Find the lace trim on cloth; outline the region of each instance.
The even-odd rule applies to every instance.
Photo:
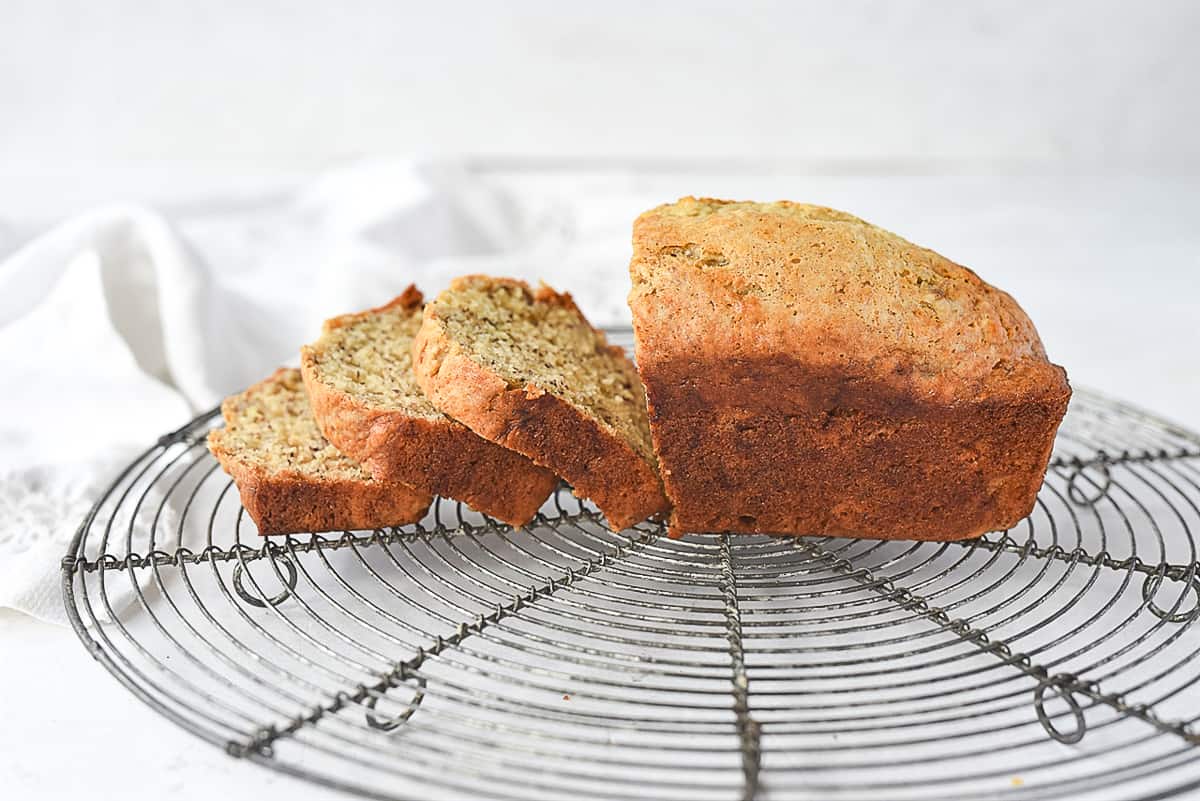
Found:
[[[123,458],[69,466],[37,466],[0,473],[0,519],[6,522],[0,529],[0,607],[14,608],[47,622],[67,623],[61,596],[60,565],[75,532],[111,478],[137,453],[123,453]],[[112,552],[148,552],[153,527],[155,547],[169,549],[178,543],[178,516],[172,502],[153,490],[140,506],[131,527],[132,506],[108,522]],[[135,587],[123,575],[108,588],[109,604],[118,613],[134,599]],[[138,576],[139,587],[144,585],[149,575]],[[161,505],[162,511],[155,527],[154,516]],[[87,554],[92,559],[100,554]]]

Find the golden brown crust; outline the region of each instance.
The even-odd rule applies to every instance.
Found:
[[[1070,392],[1063,369],[1048,362],[1033,325],[1012,298],[951,261],[842,212],[795,203],[755,204],[688,198],[639,216],[634,228],[632,307],[639,369],[647,391],[655,447],[674,509],[670,529],[867,536],[876,538],[957,539],[1011,526],[1031,511]]]
[[[400,409],[379,408],[350,392],[343,391],[322,380],[314,348],[306,345],[301,352],[301,370],[313,412],[326,438],[344,453],[360,462],[378,479],[406,484],[423,491],[463,501],[476,510],[516,527],[529,523],[558,483],[555,474],[532,463],[529,459],[472,433],[467,427],[444,416],[430,417],[417,416]],[[379,308],[332,319],[325,324],[326,331],[352,324],[373,314],[399,306],[419,314],[423,296],[411,285],[403,295]]]
[[[349,313],[328,319],[322,324],[323,331],[335,330],[353,324],[376,314],[398,308],[414,313],[420,311],[424,302],[424,297],[415,284],[410,284],[401,294],[383,305],[358,312]]]
[[[589,498],[600,508],[612,527],[619,530],[666,510],[667,504],[656,470],[627,444],[571,404],[533,384],[511,388],[502,377],[470,357],[459,344],[448,337],[433,304],[426,307],[424,322],[414,341],[414,371],[425,394],[440,409],[481,436],[523,454],[568,481],[578,496]],[[522,289],[537,301],[559,304],[577,311],[570,296],[541,286],[535,293],[523,282],[506,279],[487,279]],[[450,292],[479,277],[471,276],[452,283]]]
[[[431,495],[400,484],[375,480],[364,474],[361,479],[341,477],[318,477],[295,470],[274,470],[265,466],[255,453],[229,447],[225,428],[209,432],[208,447],[237,485],[242,504],[263,536],[294,533],[368,529],[403,525],[421,520],[432,501]],[[238,426],[241,402],[294,371],[282,368],[241,394],[226,399],[221,408],[228,426]]]
[[[453,292],[461,291],[481,282],[496,288],[502,287],[515,290],[530,300],[562,307],[582,316],[581,312],[569,292],[559,292],[544,283],[540,283],[536,289],[529,286],[527,282],[517,279],[479,274],[468,274],[452,279],[447,290]],[[603,332],[596,331],[602,339]]]
[[[301,476],[272,474],[230,458],[228,453],[213,451],[238,488],[241,502],[263,536],[297,533],[372,529],[404,525],[424,518],[432,499],[430,495],[402,485],[375,481],[367,483],[342,480],[316,483]]]
[[[982,399],[1003,395],[1020,398],[1066,385],[1062,369],[1048,363],[1033,324],[1010,296],[984,282],[971,270],[850,215],[827,208],[787,202],[763,204],[687,198],[642,214],[634,224],[634,251],[630,269],[633,285],[629,299],[638,333],[638,364],[701,353],[706,363],[803,353],[807,365],[856,371],[923,398],[952,402],[970,393]]]

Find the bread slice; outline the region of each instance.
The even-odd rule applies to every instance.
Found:
[[[412,341],[420,326],[423,296],[413,285],[385,306],[328,320],[319,339],[301,350],[301,368],[317,422],[327,438],[343,452],[361,462],[377,479],[401,482],[427,492],[464,501],[474,509],[517,527],[529,522],[558,483],[554,474],[515,452],[484,439],[442,414],[424,395],[412,371]]]
[[[719,531],[843,535],[889,539],[955,540],[1011,527],[1031,512],[1071,392],[1063,369],[1049,362],[1034,326],[1014,300],[964,267],[844,212],[796,203],[748,203],[686,198],[642,214],[634,224],[631,303],[639,368],[648,393],[655,446],[673,508],[670,531]]]
[[[281,369],[268,378],[221,404],[226,427],[209,432],[208,447],[237,485],[242,503],[262,535],[379,528],[415,522],[424,516],[432,500],[431,495],[400,484],[376,480],[358,464],[340,453],[322,436],[311,413],[298,369]]]
[[[603,333],[590,326],[568,294],[560,294],[543,285],[535,291],[521,281],[469,275],[456,280],[425,309],[424,320],[414,343],[414,367],[419,385],[438,408],[486,438],[523,454],[572,483],[575,493],[594,501],[614,528],[623,528],[667,509],[652,448],[643,390],[635,369],[621,349],[607,344]]]

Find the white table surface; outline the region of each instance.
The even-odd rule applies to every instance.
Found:
[[[1200,429],[1200,183],[1200,179],[1173,177],[913,177],[742,175],[693,176],[664,174],[623,179],[618,186],[648,204],[688,193],[761,198],[787,196],[846,208],[955,258],[1013,293],[1036,321],[1053,359],[1067,366],[1073,380],[1137,402],[1195,429]],[[228,799],[286,797],[294,801],[329,797],[332,793],[233,759],[176,728],[137,701],[86,654],[70,630],[42,624],[15,613],[0,611],[0,687],[4,687],[0,724],[0,798]],[[555,192],[553,176],[528,175],[503,178],[514,189],[527,192]],[[619,260],[626,240],[589,258]],[[0,219],[19,206],[6,191],[0,198]],[[30,232],[37,221],[26,216],[8,229]],[[612,190],[610,179],[595,179],[577,186]],[[581,218],[580,226],[610,224]]]

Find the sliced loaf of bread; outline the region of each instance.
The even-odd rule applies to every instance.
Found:
[[[420,490],[463,501],[481,512],[518,527],[529,522],[557,484],[556,476],[518,453],[486,440],[443,414],[425,397],[412,371],[412,344],[421,323],[423,296],[412,286],[385,306],[328,320],[319,339],[301,350],[301,368],[316,419],[325,436],[343,452],[361,462],[377,479],[402,482]]]
[[[478,276],[458,278],[425,309],[424,320],[414,344],[414,370],[422,390],[439,409],[487,439],[521,453],[570,482],[578,495],[593,500],[614,528],[623,528],[667,509],[653,451],[643,389],[636,370],[620,348],[608,344],[603,333],[591,327],[568,294],[560,294],[543,285],[536,290],[519,281]]]
[[[1072,395],[1065,371],[1049,361],[1033,324],[1014,299],[955,262],[844,212],[791,202],[761,203],[687,198],[647,211],[634,223],[631,303],[639,368],[649,396],[655,446],[673,508],[670,531],[719,531],[931,540],[963,539],[1014,526],[1034,508],[1058,427]]]
[[[341,454],[322,436],[311,413],[298,369],[282,369],[240,394],[227,398],[221,407],[226,426],[208,435],[208,447],[237,485],[242,503],[262,535],[379,528],[415,522],[424,516],[432,500],[430,495],[399,483],[377,480],[351,459]]]

